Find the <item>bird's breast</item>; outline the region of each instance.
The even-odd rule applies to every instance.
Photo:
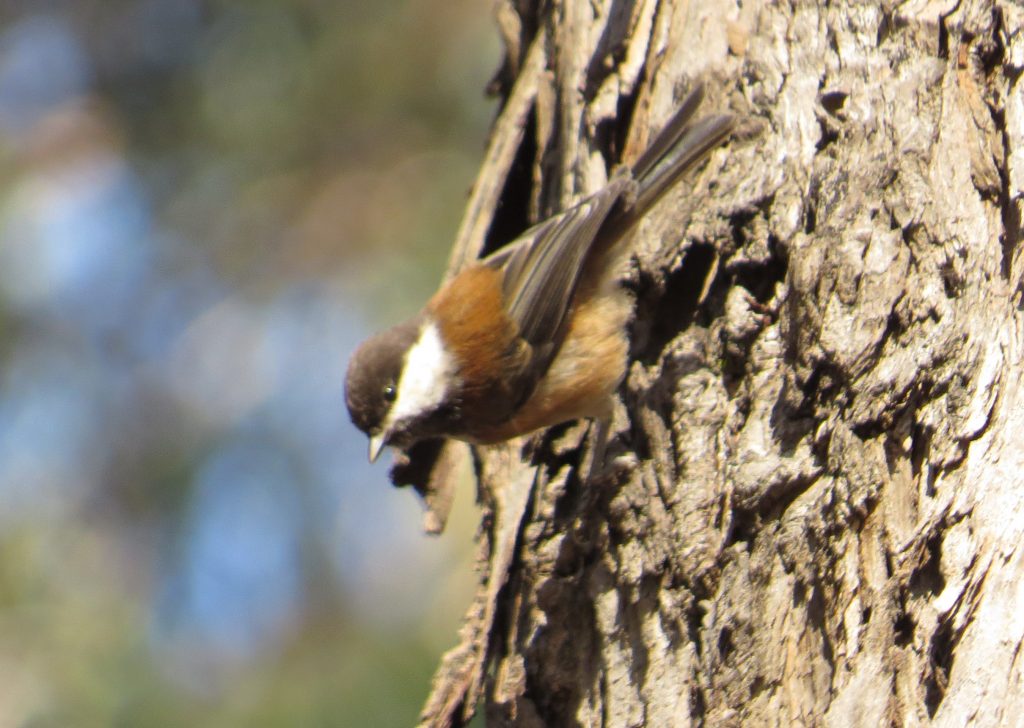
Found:
[[[626,327],[632,308],[631,297],[624,291],[617,288],[591,297],[583,297],[574,307],[566,336],[557,354],[525,403],[505,420],[477,431],[465,439],[483,444],[498,442],[578,418],[608,418],[611,413],[612,398],[625,373],[628,354]]]

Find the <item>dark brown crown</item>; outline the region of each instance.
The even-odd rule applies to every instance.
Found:
[[[351,358],[347,372],[345,397],[351,420],[363,433],[372,434],[378,433],[393,403],[393,395],[403,365],[406,352],[416,340],[418,333],[418,319],[414,319],[375,335],[361,344]]]

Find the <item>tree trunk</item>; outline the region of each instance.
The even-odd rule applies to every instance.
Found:
[[[508,54],[495,86],[506,97],[452,262],[453,269],[604,183],[616,161],[634,159],[696,79],[706,84],[705,112],[731,111],[741,119],[735,135],[655,209],[634,237],[635,265],[626,284],[637,293],[630,366],[607,449],[617,468],[583,483],[595,428],[580,422],[473,456],[485,515],[480,535],[481,587],[456,648],[445,657],[424,713],[426,725],[459,725],[482,703],[490,725],[554,726],[799,725],[1000,726],[1024,723],[1024,412],[1020,227],[1024,171],[1024,11],[1015,3],[978,0],[835,5],[635,0],[502,0],[497,11]]]

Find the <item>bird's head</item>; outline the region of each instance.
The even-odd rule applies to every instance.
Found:
[[[384,447],[389,445],[405,447],[425,438],[438,435],[438,422],[442,413],[449,408],[456,381],[457,369],[442,337],[439,327],[428,318],[420,316],[371,337],[358,348],[350,361],[346,378],[346,402],[352,422],[369,437],[369,459],[374,462]]]

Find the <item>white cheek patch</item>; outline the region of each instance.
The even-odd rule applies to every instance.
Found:
[[[448,384],[455,371],[454,361],[446,350],[437,327],[431,323],[423,328],[417,341],[407,352],[404,366],[397,385],[397,396],[388,417],[389,425],[408,417],[415,417],[433,410],[443,402],[448,390]]]

